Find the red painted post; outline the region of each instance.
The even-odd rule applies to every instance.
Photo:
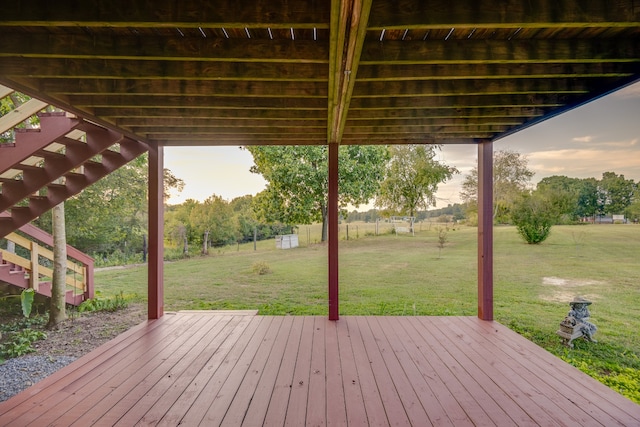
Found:
[[[163,223],[164,219],[163,192],[163,184],[164,154],[162,146],[149,145],[149,228],[148,232],[149,236],[148,265],[148,319],[157,319],[163,316],[164,305],[163,296],[164,293],[163,260],[164,253],[163,248]]]
[[[483,320],[493,320],[493,142],[488,140],[479,143],[478,148],[478,317]]]
[[[335,143],[329,143],[328,146],[328,278],[329,310],[329,320],[339,320],[339,315],[338,256],[338,152],[339,144]]]

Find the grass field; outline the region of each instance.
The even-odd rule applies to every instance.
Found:
[[[496,227],[494,233],[494,286],[495,316],[497,320],[634,400],[640,403],[640,265],[640,226],[628,225],[555,226],[549,239],[541,245],[526,245],[512,227]],[[477,311],[477,232],[475,228],[449,226],[444,249],[438,246],[438,224],[418,224],[416,236],[388,234],[388,224],[380,224],[376,237],[374,224],[349,224],[349,240],[346,240],[346,224],[340,224],[340,314],[348,315],[476,315]],[[319,239],[318,226],[299,228],[300,248],[278,251],[273,240],[259,243],[255,252],[251,243],[212,251],[212,255],[165,264],[165,310],[198,309],[259,309],[261,314],[327,314],[327,246],[316,243]],[[572,351],[561,346],[555,331],[569,309],[568,302],[578,294],[594,301],[590,308],[593,322],[598,326],[597,344],[579,341]],[[96,272],[96,281],[100,298],[124,292],[129,298],[142,299],[146,298],[146,269],[141,267]],[[269,266],[270,272],[261,276],[254,271],[258,265]]]

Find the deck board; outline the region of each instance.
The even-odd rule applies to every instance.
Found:
[[[577,425],[640,426],[640,405],[637,405],[496,322],[486,322],[473,317],[344,317],[336,323],[323,317],[263,316],[240,312],[181,312],[139,325],[0,405],[0,426],[135,425],[191,426],[326,425],[418,425],[457,426],[486,425]]]

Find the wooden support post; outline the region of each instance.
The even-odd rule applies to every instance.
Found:
[[[162,146],[150,146],[149,153],[149,241],[148,286],[148,319],[157,319],[163,316],[164,305],[163,296],[164,279],[163,274],[163,223],[164,217],[163,202],[163,183],[164,155]]]
[[[328,278],[329,310],[329,320],[338,320],[339,316],[338,255],[338,217],[339,213],[338,206],[338,152],[339,144],[335,143],[329,143],[328,146]]]
[[[478,144],[478,317],[483,320],[493,320],[493,141],[484,141]]]

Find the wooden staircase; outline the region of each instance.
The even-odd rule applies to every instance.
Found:
[[[31,99],[0,118],[0,132],[12,131],[15,137],[13,142],[0,144],[0,239],[5,238],[18,248],[14,251],[0,249],[0,282],[23,289],[32,288],[42,295],[51,297],[51,285],[53,253],[53,236],[28,223],[56,205],[77,194],[87,187],[146,152],[148,148],[146,144],[64,112],[41,112],[48,104],[36,99]],[[68,263],[66,302],[76,305],[93,296],[93,259],[67,244]],[[41,127],[37,129],[18,129],[14,127],[37,113]],[[0,84],[0,99],[10,95],[13,90]]]
[[[9,213],[0,218],[0,239],[36,218],[56,205],[77,194],[85,188],[149,150],[145,144],[81,119],[63,113],[40,113],[40,129],[15,129],[15,145],[3,148],[0,160],[0,212]]]

